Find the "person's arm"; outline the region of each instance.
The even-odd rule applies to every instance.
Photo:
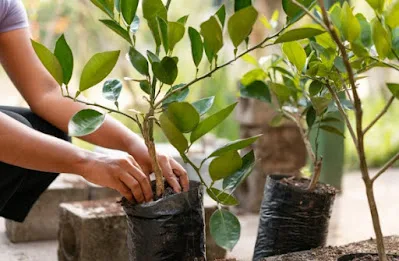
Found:
[[[134,161],[133,157],[110,157],[83,150],[67,142],[36,131],[0,112],[0,161],[16,166],[40,171],[72,173],[80,175],[89,181],[100,185],[112,188],[117,190],[128,199],[132,199],[132,194],[139,202],[146,201],[150,201],[152,197],[151,187],[148,178],[141,170],[138,164]]]
[[[31,45],[29,31],[26,29],[22,29],[0,34],[0,59],[5,69],[16,86],[31,107],[32,111],[59,128],[66,132],[69,120],[74,114],[84,108],[84,105],[76,103],[69,99],[62,97],[59,87],[57,83],[44,67],[36,55]],[[82,138],[91,143],[108,148],[124,151],[132,155],[147,175],[153,171],[147,149],[142,139],[123,125],[109,116],[104,123],[95,133]],[[160,164],[164,175],[169,184],[178,192],[183,187],[184,191],[188,191],[188,179],[186,171],[173,159],[164,155],[159,155]]]

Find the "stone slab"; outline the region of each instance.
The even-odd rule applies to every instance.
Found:
[[[120,204],[116,202],[116,198],[107,200],[89,201],[82,202],[66,203],[60,204],[60,222],[58,238],[59,243],[58,252],[58,261],[128,261],[128,253],[126,244],[127,232],[127,223],[125,214]]]
[[[82,178],[70,175],[60,175],[40,197],[33,207],[26,219],[23,223],[16,222],[11,220],[6,220],[5,223],[7,236],[11,242],[15,243],[32,241],[47,240],[55,239],[57,234],[59,220],[58,217],[58,207],[60,203],[65,202],[85,200],[88,198],[88,192],[86,183]]]

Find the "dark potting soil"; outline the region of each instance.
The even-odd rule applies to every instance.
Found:
[[[153,195],[153,200],[156,201],[167,197],[176,194],[176,193],[170,185],[166,182],[165,183],[165,189],[163,195],[159,196],[157,196],[156,191],[156,183],[154,182],[151,183]],[[122,203],[122,205],[137,205],[138,203],[133,197],[133,200],[129,202],[126,198],[123,197],[119,203]]]
[[[354,259],[351,260],[353,261],[379,261],[379,257],[375,255],[365,255],[367,256],[359,257],[358,257]],[[399,261],[399,258],[389,257],[388,256],[388,260],[391,261]]]
[[[280,183],[289,185],[292,187],[298,188],[299,190],[306,191],[310,183],[309,179],[293,177],[288,177],[280,180]],[[314,193],[319,194],[335,194],[337,193],[337,189],[328,184],[318,183],[314,191]]]

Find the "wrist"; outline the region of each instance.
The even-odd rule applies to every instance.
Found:
[[[145,174],[149,174],[152,172],[152,168],[151,161],[149,156],[147,147],[142,139],[138,139],[138,140],[131,141],[126,151],[127,152],[133,157],[140,166]]]
[[[81,149],[79,149],[76,154],[76,156],[74,160],[71,165],[72,169],[71,172],[74,174],[80,175],[84,178],[87,173],[87,169],[88,169],[90,164],[93,162],[94,158],[94,153],[92,152]]]

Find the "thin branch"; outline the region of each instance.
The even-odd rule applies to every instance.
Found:
[[[396,70],[399,71],[399,67],[394,64],[389,63],[381,60],[375,57],[370,56],[371,59],[380,63],[384,64],[386,66]]]
[[[315,23],[319,24],[321,26],[327,31],[329,31],[328,27],[318,18],[314,15],[312,14],[310,10],[309,10],[303,5],[297,1],[296,0],[292,0],[292,4],[293,3],[303,10],[303,11],[307,13],[307,15],[313,19]]]
[[[372,182],[376,182],[374,181],[377,180],[381,175],[385,173],[385,171],[389,169],[395,162],[399,160],[399,153],[396,154],[396,155],[383,166],[381,170],[379,170],[375,176],[371,179]]]
[[[264,39],[263,41],[249,49],[248,49],[233,59],[221,65],[216,67],[209,72],[193,80],[187,84],[181,87],[174,90],[167,94],[159,101],[155,104],[154,108],[158,108],[161,103],[168,98],[173,95],[183,90],[204,79],[212,76],[212,74],[229,65],[236,61],[243,56],[257,49],[262,48],[264,48],[272,45],[275,43],[265,44],[266,42],[279,36],[286,28],[287,27],[284,27],[277,33],[271,36]]]
[[[363,132],[364,136],[381,118],[385,115],[395,99],[395,98],[393,95],[389,100],[385,107],[384,108],[371,123],[367,126]]]

